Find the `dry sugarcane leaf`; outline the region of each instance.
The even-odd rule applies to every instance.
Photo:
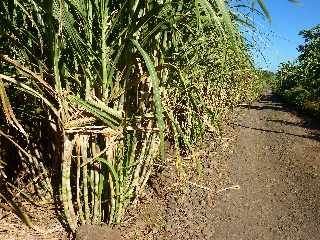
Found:
[[[0,79],[0,97],[3,110],[3,111],[8,122],[8,123],[21,132],[24,136],[28,137],[28,136],[24,129],[18,121],[14,113],[8,97],[5,90],[4,84],[1,78]]]
[[[15,66],[18,69],[22,71],[22,73],[32,77],[34,79],[41,83],[51,95],[55,97],[56,95],[56,91],[45,81],[37,74],[33,72],[27,68],[16,61],[12,59],[6,55],[0,54],[0,59],[10,64]]]

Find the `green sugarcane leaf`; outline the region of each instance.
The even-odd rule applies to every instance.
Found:
[[[153,93],[154,102],[155,106],[155,112],[157,123],[157,125],[160,131],[159,133],[160,139],[160,156],[163,161],[164,159],[164,130],[165,126],[164,119],[163,110],[161,100],[161,93],[159,85],[159,81],[154,65],[151,60],[149,56],[136,40],[132,39],[131,40],[134,45],[138,50],[142,56],[145,62],[152,81]]]
[[[265,15],[269,21],[271,21],[271,17],[267,8],[263,0],[257,0],[260,7]]]
[[[96,158],[96,160],[105,164],[110,172],[112,176],[115,186],[115,192],[117,197],[119,196],[120,190],[119,181],[119,177],[114,167],[111,162],[103,158]]]
[[[72,95],[67,98],[72,102],[77,104],[84,108],[90,113],[95,116],[102,121],[112,128],[116,128],[121,125],[122,120],[121,113],[120,113],[113,109],[106,106],[104,106],[103,110],[89,102],[84,100],[79,97]]]

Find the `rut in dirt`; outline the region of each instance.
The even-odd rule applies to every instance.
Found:
[[[214,207],[211,212],[213,232],[210,239],[220,240],[225,239],[231,240],[248,239],[304,239],[313,240],[320,239],[320,136],[319,125],[312,121],[301,118],[291,112],[269,91],[263,99],[258,103],[245,107],[237,121],[233,123],[239,131],[230,163],[231,181],[234,185],[239,185],[240,189],[230,191],[218,196]]]

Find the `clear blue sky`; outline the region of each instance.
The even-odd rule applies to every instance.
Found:
[[[266,60],[255,51],[253,53],[257,67],[264,68],[275,71],[278,67],[279,63],[290,60],[294,60],[298,55],[298,51],[296,50],[297,46],[305,41],[298,34],[301,30],[310,28],[320,23],[320,0],[300,0],[298,4],[293,4],[286,0],[264,0],[272,19],[270,24],[267,22],[258,20],[258,25],[260,33],[256,33],[256,38],[260,38],[258,47],[262,52]]]

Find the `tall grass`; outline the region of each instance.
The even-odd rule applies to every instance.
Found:
[[[223,0],[176,1],[172,0],[128,0],[124,1],[92,0],[4,0],[0,2],[1,44],[0,94],[3,112],[8,124],[2,124],[4,131],[0,135],[16,146],[24,155],[35,189],[45,189],[36,194],[45,198],[57,189],[63,206],[65,219],[73,232],[80,223],[118,223],[123,218],[126,208],[143,190],[156,162],[164,160],[164,140],[174,143],[178,163],[180,154],[193,150],[192,146],[203,134],[207,128],[218,128],[219,117],[227,109],[249,97],[256,78],[248,52],[233,14]],[[33,136],[38,130],[43,140],[48,131],[51,154],[46,158],[46,150],[36,143]],[[39,127],[24,114],[31,114],[31,120],[38,116],[42,127]],[[19,97],[25,99],[17,106],[14,97]],[[60,182],[58,190],[56,183],[57,178]]]

